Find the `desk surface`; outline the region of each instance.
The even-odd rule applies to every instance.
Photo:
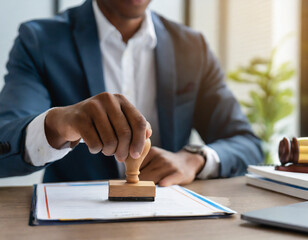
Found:
[[[26,239],[37,240],[60,239],[153,239],[174,239],[178,240],[185,239],[235,239],[239,240],[264,239],[307,239],[306,234],[251,224],[240,219],[240,213],[252,210],[281,205],[285,205],[295,203],[303,201],[302,200],[246,185],[244,177],[237,178],[201,181],[196,181],[186,187],[206,196],[215,196],[217,201],[227,205],[239,213],[231,218],[225,219],[188,220],[174,221],[160,221],[117,223],[102,223],[60,226],[44,226],[32,227],[28,226],[28,221],[30,206],[32,195],[32,187],[6,187],[0,188],[0,239]]]

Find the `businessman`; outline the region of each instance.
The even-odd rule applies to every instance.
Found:
[[[23,175],[45,168],[44,182],[107,179],[124,177],[123,161],[130,155],[137,159],[143,148],[145,139],[151,136],[153,146],[141,167],[141,179],[154,181],[162,186],[174,184],[188,184],[196,178],[232,177],[244,174],[248,164],[254,164],[262,161],[262,153],[259,140],[254,135],[236,100],[225,84],[223,72],[202,35],[186,27],[168,20],[148,10],[149,0],[87,0],[83,5],[68,10],[52,19],[34,20],[21,25],[7,64],[8,73],[5,77],[5,84],[0,95],[0,141],[10,142],[10,151],[0,156],[0,177]],[[188,141],[192,128],[196,129],[206,144],[202,146],[189,146]]]

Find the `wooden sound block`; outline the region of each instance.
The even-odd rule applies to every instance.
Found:
[[[304,173],[308,173],[308,164],[291,164],[287,166],[277,166],[276,165],[275,170],[291,172]]]
[[[109,200],[114,201],[154,201],[155,199],[155,194],[156,190],[154,182],[150,181],[140,181],[136,183],[128,183],[124,180],[110,180],[109,183],[109,197],[108,195]]]

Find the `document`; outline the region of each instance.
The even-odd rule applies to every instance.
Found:
[[[114,202],[108,200],[108,182],[79,182],[77,183],[39,184],[37,186],[34,194],[33,209],[33,217],[34,223],[53,221],[58,221],[62,222],[69,221],[97,221],[135,220],[150,219],[161,218],[159,219],[169,218],[178,219],[176,218],[213,217],[232,215],[236,212],[210,200],[205,197],[183,187],[176,185],[168,187],[156,187],[156,196],[154,202]]]
[[[248,166],[248,174],[246,174],[246,182],[247,184],[255,186],[273,191],[300,198],[308,200],[308,173],[301,173],[281,171],[275,170],[275,166]]]
[[[273,180],[278,181],[289,184],[295,185],[301,187],[308,188],[308,174],[306,173],[301,173],[291,172],[281,171],[275,170],[275,166],[255,166],[251,165],[249,166],[248,167],[248,172]]]

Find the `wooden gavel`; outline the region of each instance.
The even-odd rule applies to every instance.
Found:
[[[278,151],[279,153],[279,158],[282,165],[285,165],[286,163],[303,164],[308,164],[308,138],[292,138],[292,140],[291,140],[287,138],[283,138],[280,142]]]

